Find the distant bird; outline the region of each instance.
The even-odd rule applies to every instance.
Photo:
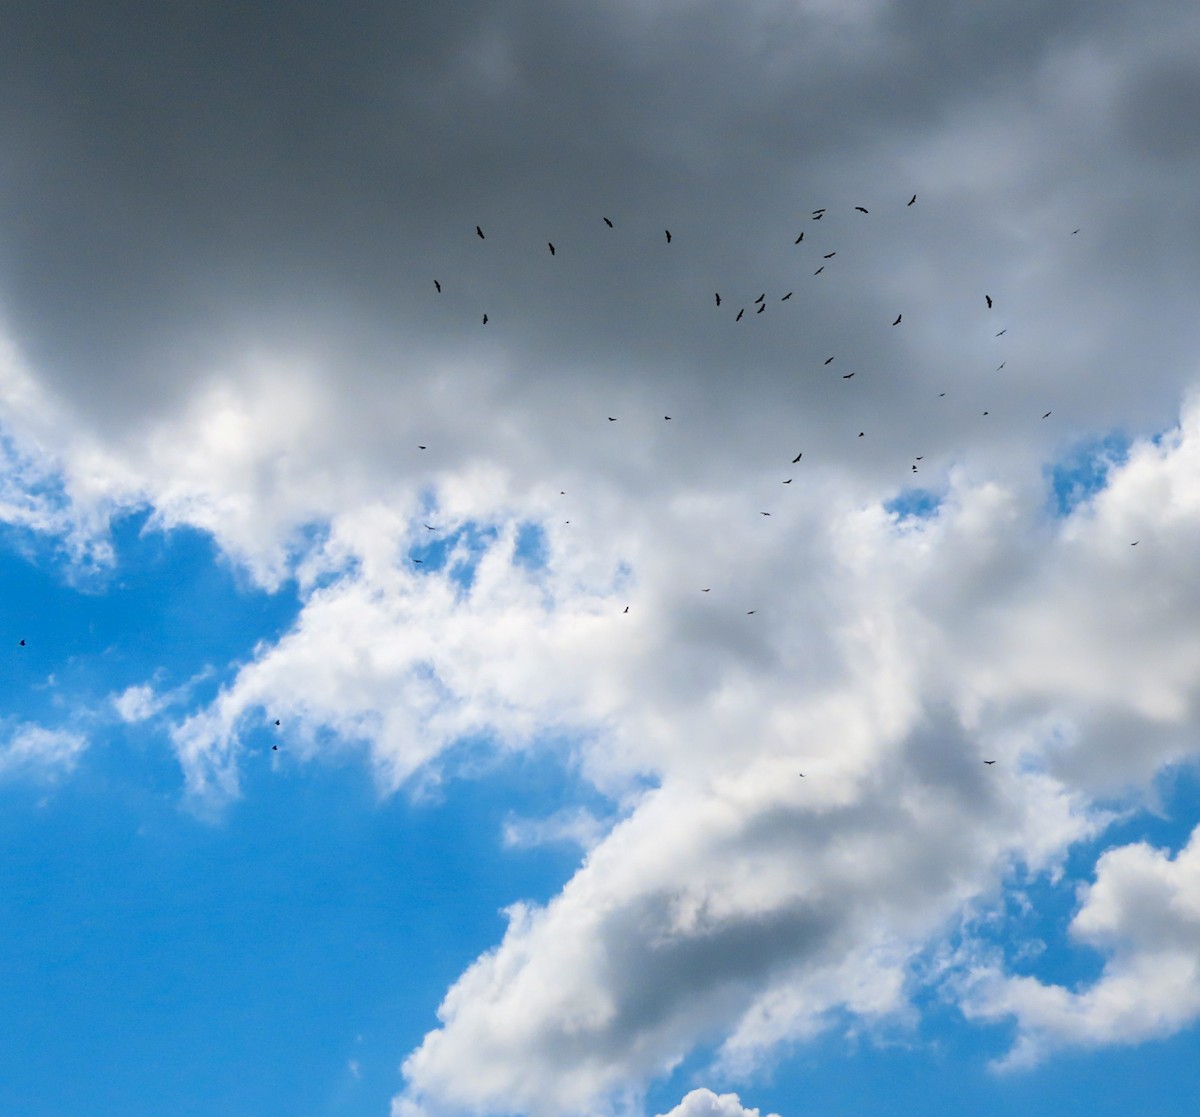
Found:
[[[994,760],[985,760],[982,762],[986,765],[993,765],[997,762]]]
[[[1007,328],[1005,328],[997,333],[995,336],[997,337],[1002,336],[1007,332]]]
[[[856,373],[852,372],[848,374],[843,374],[842,379],[848,379],[852,378]]]
[[[668,415],[664,415],[664,420],[671,421],[672,417]]]
[[[939,398],[941,398],[945,397],[946,393],[944,392],[940,393],[939,394]]]
[[[1006,362],[1002,362],[1000,366],[997,366],[996,372],[1001,370],[1006,366]]]
[[[281,721],[277,718],[274,723],[277,727],[281,725]]]
[[[912,471],[914,474],[918,472],[917,466],[914,464],[912,467]]]
[[[824,361],[824,365],[828,366],[834,359],[833,355]]]
[[[823,256],[824,259],[829,259],[836,255],[836,250]]]
[[[412,560],[414,564],[423,564],[423,560],[414,558]]]
[[[427,449],[427,446],[418,444],[418,449],[423,451]]]
[[[711,592],[711,588],[705,588],[700,591],[706,593]]]
[[[824,265],[823,265],[817,269],[814,273],[814,275],[819,275],[824,269]]]
[[[26,640],[22,638],[19,642],[19,646],[24,647],[26,646]]]
[[[792,297],[793,292],[789,291],[786,295],[781,298],[781,301],[786,301]]]
[[[826,211],[825,207],[820,208],[810,212],[815,216],[822,215]]]
[[[1076,229],[1072,231],[1072,235],[1078,234],[1077,233],[1081,230],[1077,228],[1078,229]]]
[[[866,214],[869,212],[867,209],[861,206],[855,206],[856,211]]]
[[[1134,541],[1129,545],[1133,546],[1137,546],[1139,541]],[[24,643],[24,641],[22,641],[22,646]]]
[[[860,431],[858,435],[859,438],[864,437],[865,433]]]
[[[765,292],[759,296],[755,301],[754,299],[755,305],[764,302],[765,298]]]
[[[435,287],[438,293],[440,293],[442,289],[439,281],[435,279],[434,282]]]
[[[624,609],[624,613],[627,614],[629,611],[629,606],[626,606]]]
[[[764,512],[760,512],[760,515],[770,517],[771,513],[763,511]]]
[[[552,242],[548,242],[549,251],[552,256],[556,254],[555,247]]]
[[[476,225],[476,231],[481,240],[486,238],[480,226]]]
[[[906,205],[910,206],[915,203],[917,195],[915,193]]]
[[[804,237],[804,232],[802,231],[796,239],[794,243],[797,244],[801,243]]]
[[[485,312],[482,319],[482,324],[486,325],[488,322],[488,316]]]
[[[989,295],[985,295],[986,302],[989,309],[993,307],[993,300]]]
[[[669,230],[664,230],[667,243],[671,243],[672,238],[671,234]]]
[[[765,309],[765,303],[761,305],[760,304],[758,311],[755,312],[757,313],[761,313],[766,310]]]
[[[985,410],[982,414],[984,415],[982,416],[988,416],[989,414],[989,412]]]
[[[429,531],[436,531],[437,529],[433,526],[426,524],[422,525]]]
[[[798,463],[801,459],[802,455],[802,452],[797,454],[797,456],[792,460],[792,464]]]
[[[617,421],[615,417],[608,417],[608,421],[613,422],[613,421]]]
[[[782,482],[784,484],[791,484],[793,479],[790,478]]]
[[[798,773],[799,776],[803,778],[805,777],[805,774],[801,772],[802,773]]]
[[[1042,419],[1044,419],[1050,416],[1052,412],[1051,411],[1047,411],[1042,417]]]
[[[716,306],[720,307],[721,303],[721,299],[719,293],[715,293]]]
[[[605,217],[604,216],[603,220],[609,228],[613,228],[613,224],[609,218]]]
[[[272,751],[278,751],[278,745],[272,745]]]
[[[756,612],[756,610],[751,610],[745,615],[754,615]]]
[[[923,460],[923,456],[917,456],[914,460],[918,461]]]
[[[820,220],[824,213],[815,213],[812,218],[814,220]]]
[[[892,324],[894,326],[900,324],[902,318],[902,314],[899,314]]]
[[[744,314],[744,308],[739,310],[738,314],[735,319],[735,322],[740,321]]]

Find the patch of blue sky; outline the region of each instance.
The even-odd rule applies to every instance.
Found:
[[[545,532],[539,524],[532,522],[523,522],[518,526],[513,557],[513,563],[531,572],[539,571],[545,569],[549,561],[549,550]]]
[[[479,561],[498,536],[498,530],[495,525],[477,523],[469,521],[452,531],[444,532],[435,528],[432,532],[427,531],[420,544],[410,548],[408,554],[409,560],[417,560],[419,572],[430,573],[445,570],[450,581],[458,587],[460,595],[469,593],[474,584]]]
[[[1101,438],[1088,440],[1072,447],[1062,458],[1046,467],[1043,471],[1048,483],[1050,507],[1057,518],[1065,518],[1106,487],[1109,470],[1124,463],[1132,441],[1121,432],[1111,432]]]
[[[884,503],[884,510],[897,518],[898,521],[930,519],[935,518],[942,503],[941,497],[933,491],[922,488],[905,489],[896,497]]]

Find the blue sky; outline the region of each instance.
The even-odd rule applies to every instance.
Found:
[[[854,1113],[1191,1113],[1199,1075],[1200,740],[1200,409],[1197,326],[1200,15],[1170,0],[948,11],[936,1],[644,8],[591,4],[393,5],[357,0],[344,8],[263,4],[245,11],[13,7],[0,21],[0,655],[0,1112],[447,1117],[822,1117]]]

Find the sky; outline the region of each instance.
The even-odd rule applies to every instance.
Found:
[[[0,25],[0,1111],[24,1114],[360,1117],[830,1117],[876,1111],[930,1115],[1192,1113],[1200,1077],[1200,315],[1200,10],[1183,0],[950,3],[931,0],[205,4],[6,5]]]

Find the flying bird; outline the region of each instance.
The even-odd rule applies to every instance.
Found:
[[[760,305],[758,311],[755,313],[762,313],[765,309],[765,302],[764,304]]]
[[[1137,546],[1139,541],[1134,541],[1129,545],[1133,546]],[[21,641],[22,645],[24,645],[24,641]]]
[[[1001,366],[997,366],[996,372],[1001,370],[1006,366],[1006,362],[1002,362]]]
[[[608,417],[608,421],[613,422],[613,421],[617,421],[615,417]]]
[[[986,765],[992,765],[996,763],[996,761],[994,760],[985,760],[982,762]]]
[[[414,558],[413,560],[412,558],[413,563],[418,564],[423,564],[423,560]]]
[[[985,295],[986,304],[989,309],[993,307],[993,300],[989,295]]]
[[[760,515],[770,517],[771,513],[763,511],[764,512],[760,512]]]
[[[1002,336],[1007,332],[1007,328],[1005,328],[997,333],[995,336],[997,337]]]
[[[26,646],[26,640],[22,638],[19,642],[19,646],[24,647]]]
[[[1047,411],[1042,417],[1044,419],[1050,416],[1052,412],[1051,411]]]
[[[272,751],[278,751],[278,745],[272,745]]]
[[[902,318],[902,314],[899,314],[892,324],[894,326],[900,323]]]
[[[755,304],[762,303],[765,299],[765,292],[759,296],[756,300],[754,300]]]
[[[824,269],[824,265],[823,265],[817,269],[814,273],[814,275],[819,275]]]
[[[438,293],[440,293],[442,289],[439,281],[435,279],[433,282]]]
[[[739,310],[738,314],[735,319],[735,322],[740,321],[744,313],[744,308]]]
[[[427,449],[427,446],[418,444],[418,449],[423,451]]]
[[[476,231],[481,240],[486,238],[480,226],[476,225]]]
[[[555,247],[552,242],[548,242],[549,251],[552,256],[556,254]]]
[[[798,463],[801,459],[802,455],[802,452],[797,454],[797,456],[792,460],[792,464]]]
[[[824,259],[829,259],[836,255],[836,250],[823,256]]]
[[[802,231],[796,239],[794,243],[797,244],[801,243],[804,237],[804,232]]]
[[[789,291],[786,295],[781,298],[781,301],[786,301],[792,297],[793,292]]]
[[[858,436],[859,438],[864,437],[865,433],[860,431]]]
[[[609,218],[605,217],[604,216],[603,220],[609,228],[613,228],[613,224]]]
[[[672,417],[668,415],[664,415],[664,420],[671,421]]]
[[[488,316],[485,312],[482,319],[482,324],[486,325],[488,322]]]
[[[751,610],[745,615],[754,615],[756,612],[756,610]]]
[[[700,591],[706,593],[711,592],[711,588],[705,588]]]
[[[811,211],[814,216],[823,214],[826,210],[825,211],[825,207],[821,207],[821,208]]]
[[[814,213],[812,220],[820,220],[823,215],[823,213]]]
[[[784,484],[791,484],[793,479],[790,478],[782,482]]]
[[[824,361],[824,366],[828,366],[834,359],[833,355]]]
[[[433,526],[426,524],[422,524],[426,529],[430,531],[436,531],[437,529]]]
[[[721,301],[719,293],[715,293],[716,306],[721,306]]]
[[[1077,233],[1081,230],[1077,228],[1078,229],[1076,229],[1072,231],[1072,235],[1078,234]]]
[[[629,611],[629,606],[626,606],[624,609],[624,613],[627,614]]]
[[[856,211],[866,214],[869,212],[867,209],[861,206],[855,206]]]
[[[917,195],[915,193],[906,205],[910,206],[915,203]]]
[[[667,243],[671,243],[672,238],[669,230],[664,230]]]
[[[274,722],[275,726],[277,726],[277,727],[281,725],[281,721],[277,718]]]
[[[848,374],[843,374],[842,379],[848,379],[852,378],[856,373],[852,372]]]

